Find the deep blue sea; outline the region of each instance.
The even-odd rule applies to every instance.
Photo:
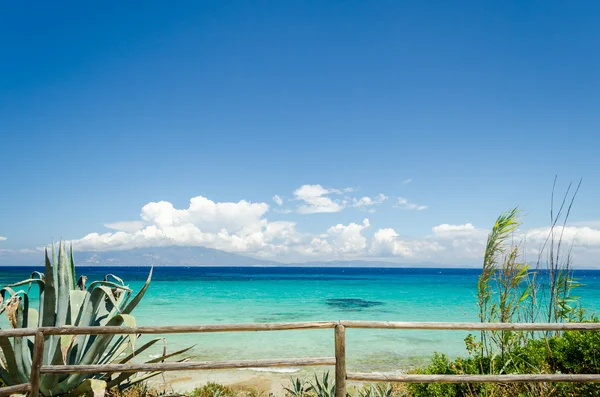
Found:
[[[156,267],[150,290],[134,313],[138,325],[158,325],[337,320],[437,321],[477,321],[475,291],[479,269],[363,268],[206,267]],[[333,330],[309,330],[303,331],[230,333],[166,336],[170,350],[196,344],[193,352],[197,360],[271,358],[333,355]],[[351,370],[386,371],[421,363],[435,351],[456,355],[464,354],[463,340],[467,333],[460,331],[351,330],[347,334],[348,365]],[[103,278],[106,273],[116,274],[136,291],[141,287],[149,271],[149,267],[77,267],[77,275],[88,275],[88,283]],[[600,271],[582,271],[574,274],[583,285],[576,290],[584,306],[593,310],[600,310]],[[0,287],[24,279],[37,267],[0,267]],[[6,320],[2,318],[1,326],[6,327]]]

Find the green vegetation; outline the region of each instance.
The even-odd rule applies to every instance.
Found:
[[[551,212],[551,226],[547,241],[542,248],[536,266],[532,267],[523,260],[523,250],[520,243],[507,243],[513,232],[519,225],[518,211],[514,209],[500,216],[488,238],[482,271],[477,284],[479,315],[481,322],[549,322],[598,321],[594,316],[588,316],[573,294],[573,289],[579,285],[573,277],[570,254],[565,255],[562,251],[562,228],[566,223],[576,191],[568,201],[568,190],[556,214]],[[468,357],[451,359],[444,355],[436,353],[429,365],[413,372],[420,374],[535,374],[542,373],[585,374],[600,374],[600,332],[595,331],[539,332],[482,331],[478,338],[470,334],[465,340]],[[536,383],[532,384],[481,385],[477,384],[408,384],[408,388],[414,397],[437,396],[585,396],[600,395],[600,384]]]
[[[212,382],[208,382],[207,384],[199,388],[194,389],[192,392],[184,394],[188,397],[267,397],[272,395],[266,393],[257,391],[253,389],[234,388]],[[130,396],[134,397],[138,396]]]
[[[210,382],[202,387],[194,389],[191,393],[187,393],[189,397],[234,397],[236,394],[232,388],[219,384],[212,382]]]
[[[511,210],[499,216],[487,240],[482,271],[477,283],[478,314],[481,322],[599,322],[595,316],[587,314],[573,293],[578,284],[572,274],[570,252],[564,253],[562,235],[576,191],[569,199],[568,190],[556,214],[552,207],[550,232],[534,266],[526,262],[522,242],[514,242],[514,233],[520,224],[518,209]],[[61,243],[57,259],[53,250],[51,261],[46,251],[46,274],[34,272],[30,278],[0,290],[0,314],[5,310],[12,327],[115,325],[135,326],[135,320],[131,314],[144,295],[150,283],[152,271],[142,289],[131,299],[132,291],[115,275],[107,275],[104,280],[92,282],[87,289],[83,277],[76,283],[72,249],[69,256]],[[600,331],[547,331],[541,332],[483,331],[465,338],[466,357],[451,358],[436,352],[427,366],[415,369],[411,373],[456,375],[475,374],[600,374]],[[551,397],[600,396],[600,384],[540,383],[522,384],[380,384],[349,388],[348,397],[517,397],[534,396]],[[49,336],[45,339],[44,364],[102,364],[127,362],[162,339],[154,339],[133,350],[136,337],[107,335],[83,336]],[[45,396],[103,394],[106,389],[110,397],[159,397],[176,394],[150,388],[142,382],[160,373],[154,372],[135,376],[131,373],[86,375],[82,374],[42,376],[40,392]],[[34,341],[30,338],[0,338],[0,345],[3,355],[0,367],[0,384],[10,385],[28,382]],[[293,378],[284,390],[288,397],[335,397],[335,385],[328,372],[309,380]],[[254,390],[237,389],[214,383],[209,383],[185,395],[189,397],[259,397],[265,394]],[[34,284],[39,287],[39,310],[29,308],[29,291]],[[190,348],[167,355],[165,348],[162,356],[148,362],[158,362],[183,353]],[[12,289],[26,284],[28,291]]]
[[[292,397],[335,397],[335,383],[330,383],[329,378],[329,372],[325,372],[320,378],[315,374],[313,380],[303,380],[299,378],[291,378],[289,387],[284,388],[287,396]],[[347,392],[347,396],[366,397],[400,397],[409,396],[404,386],[387,383],[379,383],[377,384],[366,384],[362,387],[350,387]]]
[[[0,290],[0,314],[5,310],[12,328],[67,326],[136,326],[135,318],[130,314],[142,299],[150,284],[152,269],[145,284],[135,296],[119,277],[110,274],[100,281],[94,281],[86,288],[86,278],[82,276],[77,283],[72,248],[69,254],[61,242],[57,258],[53,247],[51,261],[46,251],[45,264],[45,273],[34,272],[30,278],[8,286]],[[64,335],[45,337],[43,363],[47,365],[82,365],[126,363],[163,339],[157,338],[134,348],[137,337],[133,335]],[[138,375],[131,373],[97,374],[41,375],[40,393],[45,396],[56,396],[60,395],[77,396],[87,394],[102,395],[107,388],[127,389],[160,373],[154,372]],[[0,368],[0,379],[9,386],[28,382],[31,370],[34,343],[32,337],[15,338],[12,342],[8,337],[0,337],[0,348],[4,356]],[[39,306],[37,310],[29,306],[32,285],[39,288]],[[183,353],[189,349],[167,354],[165,346],[162,356],[148,362],[158,362]],[[14,290],[22,286],[27,286],[27,290]]]

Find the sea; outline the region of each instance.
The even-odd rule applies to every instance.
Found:
[[[143,300],[133,313],[138,325],[175,325],[347,320],[413,321],[477,321],[476,285],[479,269],[278,267],[155,267],[152,282]],[[165,336],[168,352],[194,345],[190,353],[197,360],[255,359],[332,356],[334,349],[333,329],[172,335]],[[462,331],[428,331],[347,329],[347,367],[352,371],[401,371],[424,363],[436,352],[457,356],[465,356],[464,339],[469,333]],[[102,279],[107,274],[116,274],[135,291],[139,290],[148,276],[150,267],[77,267],[77,275],[88,275],[88,282]],[[595,313],[600,307],[600,270],[577,270],[574,275],[582,286],[575,289],[583,306]],[[27,278],[32,271],[40,268],[17,266],[2,266],[0,270],[0,287]],[[155,350],[146,352],[150,358],[159,353]],[[1,318],[0,326],[7,327],[6,318]],[[280,369],[292,372],[296,369]]]

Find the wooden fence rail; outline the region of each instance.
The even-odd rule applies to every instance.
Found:
[[[600,383],[600,374],[550,374],[506,375],[421,375],[347,372],[346,359],[346,328],[414,330],[471,330],[554,331],[577,330],[581,331],[600,330],[600,323],[519,323],[411,322],[357,321],[326,321],[324,322],[296,322],[167,326],[114,327],[46,327],[23,329],[0,330],[0,337],[35,337],[30,378],[31,382],[0,388],[0,397],[20,393],[29,393],[30,397],[39,397],[40,374],[101,373],[165,371],[297,366],[335,366],[336,397],[346,397],[347,391],[346,381],[420,383],[502,383],[557,382]],[[228,332],[246,332],[307,330],[334,329],[335,357],[314,357],[282,359],[217,361],[209,362],[190,362],[114,364],[94,365],[42,365],[44,345],[44,337],[50,335],[97,335],[197,333]]]

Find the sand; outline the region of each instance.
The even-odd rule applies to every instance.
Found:
[[[323,372],[328,370],[321,368],[304,368],[300,369],[295,369],[295,372],[275,372],[247,369],[221,370],[193,371],[182,371],[165,373],[150,381],[150,384],[159,388],[176,392],[187,392],[211,382],[229,386],[235,389],[252,390],[268,396],[269,394],[280,395],[284,395],[284,387],[288,387],[290,383],[290,377],[305,379],[309,379],[313,378],[315,373],[321,376]],[[334,380],[333,369],[330,369],[330,381]]]

